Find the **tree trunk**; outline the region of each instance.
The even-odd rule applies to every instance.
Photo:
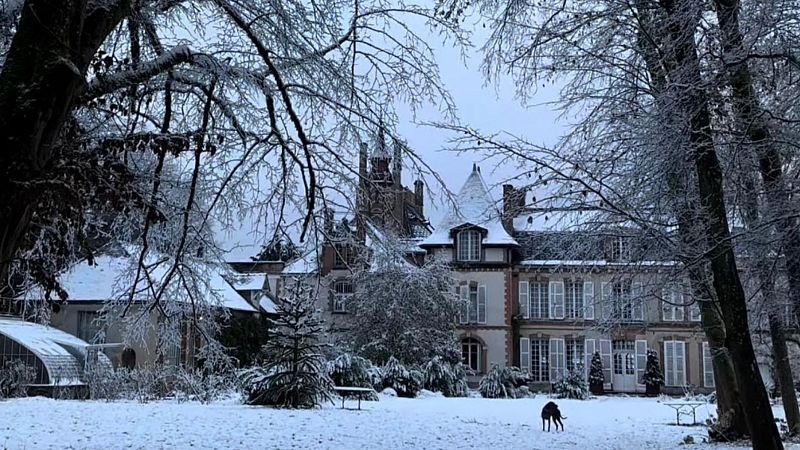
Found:
[[[733,107],[738,128],[744,131],[749,145],[755,150],[760,174],[766,191],[767,210],[774,214],[785,214],[786,209],[792,204],[782,170],[782,158],[771,137],[771,131],[764,118],[762,109],[753,86],[752,75],[747,64],[739,20],[740,5],[738,0],[716,0],[715,5],[720,28],[726,68],[733,95]],[[788,351],[782,322],[776,311],[777,304],[769,299],[774,298],[774,278],[770,272],[768,261],[756,261],[760,281],[769,313],[768,318],[773,351],[788,427],[793,434],[800,432],[800,411],[794,389],[794,383],[788,357]],[[796,315],[800,316],[800,242],[795,219],[785,217],[774,220],[776,235],[784,246],[789,293]],[[747,194],[757,203],[755,189]],[[759,211],[750,211],[751,223]],[[766,249],[757,254],[767,254]],[[767,222],[774,217],[765,217]]]
[[[88,9],[86,0],[26,0],[20,19],[0,75],[0,110],[6,112],[0,116],[0,280],[6,280],[13,260],[30,223],[32,210],[42,192],[36,182],[46,180],[46,173],[61,133],[77,98],[83,90],[88,66],[97,49],[128,10],[128,1],[121,0],[102,3],[92,10]]]
[[[688,268],[690,284],[694,300],[700,307],[702,324],[712,355],[712,361],[716,390],[717,411],[719,420],[712,437],[717,440],[732,441],[740,439],[747,435],[748,430],[739,393],[734,367],[727,349],[725,327],[718,307],[707,283],[706,264],[702,256],[705,252],[702,244],[698,246],[697,239],[703,234],[699,227],[699,217],[687,198],[692,198],[687,187],[683,166],[666,162],[665,169],[675,203],[674,212],[678,221],[678,231],[681,242],[680,259]],[[639,34],[638,45],[650,75],[652,92],[657,96],[664,96],[668,85],[666,69],[670,63],[662,59],[653,39],[660,40],[660,29],[650,4],[644,0],[637,0],[635,4],[639,18]]]
[[[740,398],[745,412],[745,417],[754,450],[779,449],[783,448],[764,383],[760,376],[749,328],[746,299],[739,275],[731,241],[724,195],[722,170],[715,149],[711,119],[694,38],[694,32],[699,15],[695,4],[686,0],[662,0],[662,4],[669,16],[667,51],[669,60],[676,64],[670,69],[671,86],[680,110],[675,111],[688,119],[688,155],[694,166],[698,193],[700,197],[702,224],[707,244],[713,287],[725,326],[726,342],[735,371]]]

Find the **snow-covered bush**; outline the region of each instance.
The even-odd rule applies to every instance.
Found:
[[[0,399],[5,398],[11,398],[22,397],[26,395],[27,386],[33,381],[35,372],[33,368],[27,365],[23,362],[19,360],[8,360],[0,370]]]
[[[296,408],[312,408],[332,399],[333,382],[328,375],[322,352],[323,344],[321,345],[322,327],[315,308],[315,300],[310,287],[298,281],[290,290],[290,296],[278,298],[275,304],[279,318],[270,320],[273,333],[264,348],[266,364],[246,371],[243,377],[243,387],[247,396],[247,403],[254,404]]]
[[[378,364],[386,364],[391,356],[408,366],[420,366],[436,355],[453,364],[460,360],[460,348],[455,336],[455,323],[452,318],[457,316],[461,302],[456,296],[452,271],[448,264],[433,258],[420,268],[410,264],[403,258],[404,244],[392,238],[380,242],[372,255],[370,267],[357,274],[355,282],[356,289],[352,301],[347,307],[353,318],[348,337],[352,342],[357,353]]]
[[[327,368],[328,375],[336,386],[374,388],[371,370],[374,367],[371,361],[356,355],[348,353],[343,353],[331,361],[328,361]],[[363,400],[378,400],[377,394],[363,396]]]
[[[393,388],[399,397],[407,397],[412,398],[416,396],[422,387],[423,377],[422,373],[416,370],[410,370],[403,366],[395,357],[390,357],[382,372],[383,376],[382,385],[383,388]]]
[[[527,384],[529,380],[528,376],[518,368],[514,367],[503,367],[493,364],[488,373],[480,380],[478,390],[483,398],[517,398],[526,397],[528,394]]]
[[[451,365],[437,356],[424,365],[422,369],[424,378],[423,383],[423,387],[428,390],[435,392],[440,392],[447,397],[466,397],[468,394],[468,387],[466,381],[466,372],[462,364]]]
[[[583,400],[588,397],[588,389],[587,384],[584,378],[584,366],[578,363],[575,368],[566,373],[552,385],[552,392],[556,398],[563,398]]]
[[[664,385],[664,377],[660,366],[657,352],[652,349],[647,349],[647,357],[645,373],[642,377],[641,383],[646,385],[649,393],[657,394],[660,387]]]
[[[592,393],[597,394],[603,394],[603,387],[605,380],[601,356],[599,352],[595,352],[592,357],[589,373],[589,387]]]

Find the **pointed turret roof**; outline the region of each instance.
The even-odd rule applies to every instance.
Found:
[[[478,167],[473,164],[473,169],[466,181],[455,198],[455,207],[448,213],[430,236],[420,243],[420,247],[430,246],[453,245],[451,230],[467,225],[472,225],[485,229],[487,233],[481,244],[486,245],[519,245],[515,239],[506,231],[502,224],[501,217],[497,204],[490,195],[489,189],[482,176]]]

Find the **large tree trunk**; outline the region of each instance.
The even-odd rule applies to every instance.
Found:
[[[30,224],[32,210],[42,192],[42,184],[59,138],[76,100],[83,90],[87,69],[92,57],[106,37],[127,12],[128,2],[124,0],[101,2],[92,2],[93,8],[89,7],[86,0],[27,0],[0,75],[0,121],[0,280],[6,281],[12,261]]]
[[[694,165],[697,187],[700,197],[702,224],[707,244],[713,286],[725,326],[726,342],[735,371],[741,401],[746,413],[745,418],[754,449],[783,449],[765,386],[760,375],[750,334],[746,299],[740,278],[731,241],[724,195],[722,170],[715,149],[711,119],[694,38],[694,32],[699,15],[695,3],[688,0],[661,0],[669,18],[669,41],[666,48],[669,60],[675,63],[670,69],[670,79],[680,115],[688,119],[688,156]]]
[[[755,151],[759,169],[766,193],[767,209],[771,214],[784,214],[791,204],[782,169],[782,158],[771,137],[771,133],[753,85],[753,79],[748,65],[739,22],[740,5],[738,0],[715,0],[715,6],[720,27],[725,63],[733,96],[733,109],[735,113],[737,127],[746,133],[747,142]],[[794,390],[794,386],[783,327],[774,303],[774,278],[770,271],[768,261],[756,261],[759,279],[769,313],[769,326],[775,360],[788,427],[793,434],[800,432],[800,411]],[[776,235],[785,247],[786,266],[789,291],[796,315],[800,313],[800,241],[796,223],[793,218],[783,218],[765,217],[766,221],[774,219]],[[750,211],[750,222],[757,217],[758,211]],[[755,191],[748,193],[756,203]],[[751,230],[756,223],[749,223]],[[758,254],[766,254],[766,248]]]
[[[705,252],[703,244],[698,245],[697,239],[703,234],[699,228],[699,216],[687,199],[694,197],[689,191],[683,167],[667,159],[664,169],[669,181],[670,188],[674,203],[674,212],[678,221],[678,231],[681,242],[679,253],[682,261],[688,269],[690,285],[694,300],[700,307],[702,323],[710,347],[716,390],[718,424],[712,432],[714,440],[733,441],[743,438],[748,432],[743,409],[740,399],[734,367],[726,346],[726,336],[724,323],[708,282],[707,265],[703,256]],[[661,30],[650,4],[647,0],[636,0],[635,5],[639,19],[640,26],[638,44],[650,76],[651,91],[658,97],[665,95],[668,83],[665,71],[667,66],[656,48],[654,39],[658,40]]]

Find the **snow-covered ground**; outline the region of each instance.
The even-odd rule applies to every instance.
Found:
[[[439,397],[404,399],[381,396],[381,402],[363,402],[361,411],[328,406],[320,410],[295,411],[246,406],[232,400],[205,405],[195,403],[157,402],[152,403],[59,401],[42,398],[29,398],[0,402],[0,448],[19,449],[74,448],[78,449],[161,448],[268,449],[493,449],[584,449],[595,450],[618,449],[726,449],[731,447],[705,444],[680,447],[683,437],[691,435],[701,443],[706,432],[703,427],[674,426],[674,410],[653,399],[604,397],[587,401],[556,400],[565,416],[565,432],[541,432],[540,409],[549,400],[546,396],[517,400],[491,400],[476,398],[450,399]],[[711,405],[698,408],[698,421],[703,421],[715,408]],[[356,403],[348,401],[348,408]]]

